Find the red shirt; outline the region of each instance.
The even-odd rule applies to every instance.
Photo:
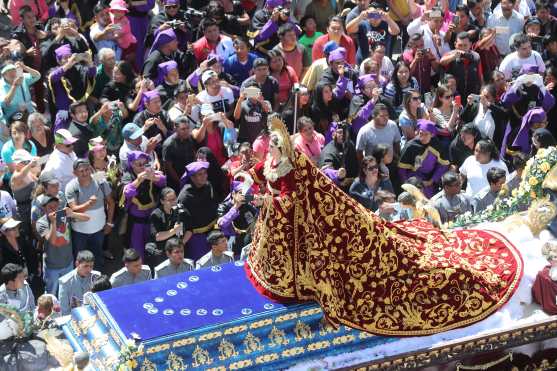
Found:
[[[353,40],[349,37],[345,35],[342,35],[340,41],[340,46],[345,48],[347,52],[346,62],[353,66],[355,65],[356,61],[356,49]],[[326,35],[321,36],[315,40],[312,50],[313,61],[324,57],[323,49],[325,45],[329,40],[328,34],[324,34]]]
[[[209,43],[205,37],[203,37],[198,40],[192,44],[192,49],[196,59],[198,63],[200,63],[205,60],[207,59],[208,55],[212,52],[214,52],[218,43],[213,45],[209,44]]]

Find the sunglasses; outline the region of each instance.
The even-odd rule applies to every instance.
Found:
[[[450,99],[454,97],[454,95],[446,95],[448,96],[443,96],[444,99]]]
[[[379,167],[376,165],[372,165],[374,166],[369,166],[365,169],[368,171],[378,170]]]
[[[411,97],[412,100],[417,101],[421,101],[421,97],[417,96],[413,96],[415,97]]]
[[[178,8],[178,5],[165,5],[165,8],[169,9],[169,8],[171,9]]]

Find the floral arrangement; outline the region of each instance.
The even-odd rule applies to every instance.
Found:
[[[468,212],[461,215],[453,222],[448,225],[452,228],[468,226],[488,221],[492,222],[501,220],[513,214],[526,210],[532,202],[541,199],[544,195],[542,185],[546,176],[557,162],[557,147],[550,147],[545,149],[539,149],[536,155],[528,161],[523,174],[523,178],[520,186],[509,195],[507,189],[503,189],[493,204],[488,206],[485,210],[479,213],[474,213]]]
[[[4,316],[11,319],[16,323],[17,327],[15,337],[19,339],[29,337],[34,332],[33,315],[31,312],[25,312],[19,311],[14,307],[8,304],[0,303],[0,315]]]
[[[141,352],[142,348],[142,344],[138,347],[135,340],[131,339],[128,339],[125,345],[121,349],[118,360],[118,362],[115,368],[118,371],[131,371],[137,368],[138,364],[136,360],[136,353]]]

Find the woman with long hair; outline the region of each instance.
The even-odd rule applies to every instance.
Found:
[[[449,147],[449,158],[451,165],[455,167],[454,171],[457,171],[467,158],[473,155],[476,144],[482,139],[481,131],[472,123],[466,123],[461,129],[458,135],[454,138]]]
[[[348,194],[369,210],[376,211],[378,207],[375,198],[376,194],[380,190],[388,191],[394,193],[393,187],[389,179],[384,179],[380,176],[379,165],[374,156],[366,156],[362,161],[359,174],[350,187]]]
[[[298,133],[294,135],[294,144],[296,149],[302,153],[306,154],[315,164],[318,164],[320,159],[321,151],[325,143],[325,138],[322,134],[318,133],[314,130],[314,122],[308,117],[303,116],[299,118],[297,123]]]
[[[372,156],[374,157],[379,167],[379,174],[381,179],[388,180],[390,179],[390,171],[388,167],[393,162],[394,156],[393,148],[392,147],[382,143],[378,143],[373,150]]]
[[[114,65],[112,80],[106,84],[102,91],[101,98],[110,101],[120,100],[122,102],[127,103],[129,99],[131,99],[130,93],[132,92],[132,84],[136,77],[133,67],[128,61],[119,61]]]
[[[419,91],[419,85],[417,79],[410,75],[409,67],[402,60],[395,65],[391,80],[384,89],[383,95],[390,100],[397,116],[403,109],[403,100],[404,94],[412,89],[413,90]]]
[[[314,92],[313,100],[311,110],[311,119],[316,123],[316,127],[322,134],[327,132],[331,122],[339,122],[342,120],[346,119],[348,111],[348,107],[335,97],[333,93],[334,85],[326,83],[324,84],[318,84]]]
[[[548,129],[544,128],[539,128],[534,131],[532,138],[532,156],[536,154],[539,149],[546,148],[553,146],[557,146],[557,141],[553,135]]]
[[[292,91],[293,86],[299,81],[295,71],[292,67],[288,66],[281,52],[277,50],[270,50],[268,53],[269,61],[270,75],[276,79],[279,84],[278,103],[282,105],[287,102]]]
[[[480,140],[476,145],[474,151],[474,155],[468,157],[460,167],[459,171],[462,176],[467,182],[466,194],[472,197],[484,188],[489,186],[487,179],[487,173],[490,168],[496,167],[504,170],[508,177],[508,169],[506,164],[500,159],[500,155],[494,143],[489,140]]]
[[[228,193],[227,177],[225,173],[222,169],[217,159],[212,150],[208,147],[202,147],[197,150],[196,157],[196,161],[201,161],[209,163],[209,167],[207,170],[208,175],[208,179],[211,183],[216,194],[216,197],[219,203],[225,198]]]
[[[417,123],[419,119],[425,118],[427,116],[427,112],[421,100],[421,96],[419,90],[413,89],[409,89],[403,96],[402,106],[403,108],[401,114],[400,114],[398,123],[402,133],[401,146],[402,148],[406,142],[414,138],[416,134]]]
[[[454,95],[451,90],[447,85],[440,84],[437,88],[433,104],[433,108],[431,114],[431,120],[435,122],[438,127],[449,130],[451,132],[456,130],[459,120],[459,110],[461,107],[454,99]]]
[[[43,156],[51,153],[53,149],[54,143],[53,133],[47,125],[47,121],[45,117],[41,113],[35,112],[30,114],[27,120],[27,124],[30,129],[31,135],[30,141],[34,143],[37,150],[37,156]]]

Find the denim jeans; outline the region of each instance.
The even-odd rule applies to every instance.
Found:
[[[94,269],[103,272],[104,264],[104,260],[103,247],[105,236],[102,229],[99,231],[91,234],[87,234],[74,231],[72,231],[72,243],[74,251],[74,255],[77,256],[78,252],[84,250],[88,250],[92,252],[95,258]]]
[[[58,281],[60,277],[73,270],[73,262],[65,268],[49,268],[45,263],[44,268],[43,278],[45,282],[45,289],[46,293],[52,294],[58,297]]]

